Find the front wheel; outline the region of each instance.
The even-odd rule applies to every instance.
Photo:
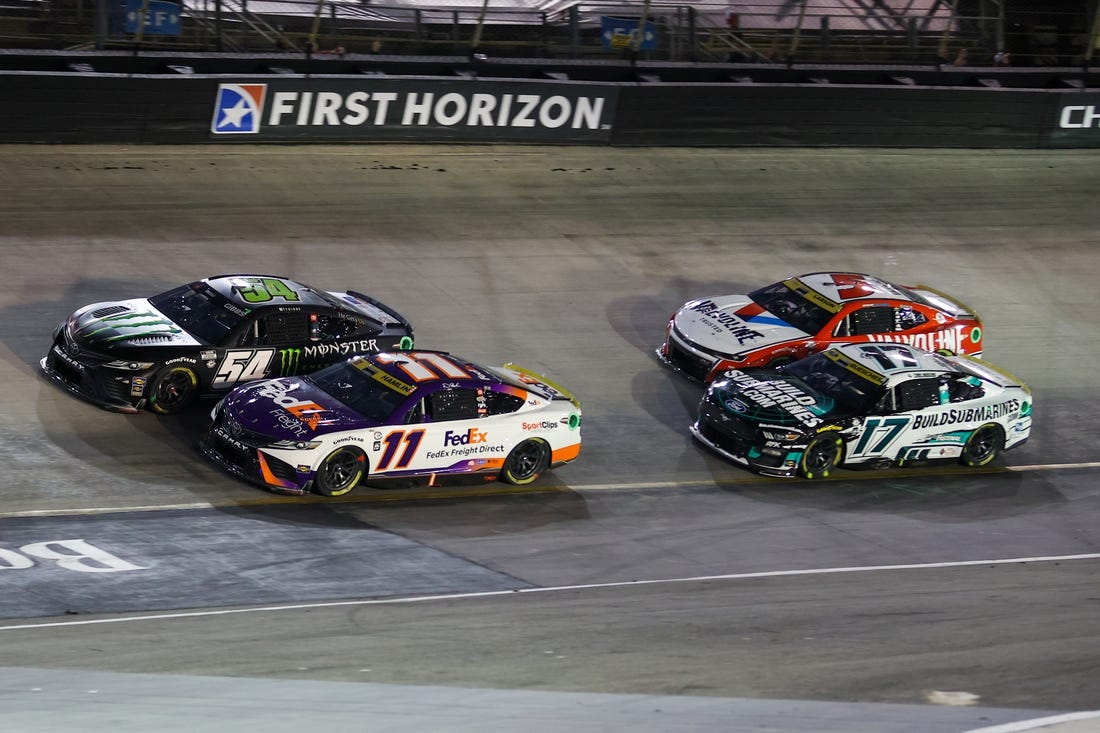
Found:
[[[965,444],[959,461],[966,467],[978,467],[986,465],[995,459],[1003,449],[1004,443],[1004,432],[1000,425],[990,423],[980,427],[971,434]]]
[[[529,439],[519,444],[511,451],[506,459],[500,476],[505,482],[515,485],[524,485],[532,483],[548,468],[550,459],[550,452],[548,444],[544,441],[539,439]]]
[[[834,433],[830,432],[814,437],[807,446],[800,460],[798,470],[799,474],[807,479],[818,479],[827,478],[831,473],[842,461],[844,440]]]
[[[335,497],[347,495],[356,487],[366,471],[366,456],[360,449],[349,446],[343,446],[330,453],[322,462],[316,473],[315,480],[315,489],[324,496]]]
[[[152,410],[161,414],[170,414],[179,412],[186,407],[195,399],[198,389],[198,378],[194,371],[185,367],[173,367],[160,372],[154,379],[149,391],[149,404]]]

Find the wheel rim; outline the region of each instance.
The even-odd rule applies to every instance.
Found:
[[[358,461],[355,456],[348,451],[342,451],[327,461],[323,469],[322,473],[325,484],[333,490],[340,490],[345,488],[355,479],[359,470]]]
[[[980,462],[985,460],[996,451],[996,434],[994,430],[990,428],[981,428],[971,437],[971,447],[969,452],[972,460]]]
[[[164,407],[169,407],[181,404],[187,397],[191,389],[192,383],[189,375],[182,371],[169,374],[159,385],[157,391],[157,402]]]
[[[834,458],[836,454],[835,445],[828,441],[819,441],[810,447],[806,457],[805,463],[807,471],[814,474],[818,474],[823,472],[832,468],[834,463]]]
[[[542,446],[538,443],[532,442],[520,447],[514,456],[510,469],[515,479],[522,480],[532,477],[540,470],[543,454]]]

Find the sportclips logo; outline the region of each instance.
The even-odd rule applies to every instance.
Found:
[[[391,82],[387,84],[333,81],[320,88],[318,82],[267,84],[219,84],[211,128],[214,138],[245,134],[271,138],[330,138],[541,139],[608,140],[618,91],[613,87],[555,84],[550,85],[439,82],[433,90],[431,82]]]

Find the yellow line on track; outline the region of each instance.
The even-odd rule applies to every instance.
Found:
[[[786,481],[802,482],[802,479],[781,479],[758,476],[725,479],[534,486],[518,487],[502,484],[484,486],[444,488],[368,489],[372,492],[341,498],[328,498],[317,495],[297,496],[266,496],[254,499],[171,504],[29,510],[0,513],[0,519],[36,517],[73,516],[188,510],[262,507],[284,505],[323,504],[327,505],[425,501],[446,499],[525,495],[540,493],[582,494],[588,492],[638,491],[667,489],[718,488],[730,486],[763,485]],[[822,483],[875,480],[884,481],[902,478],[930,478],[946,476],[968,476],[1100,468],[1100,461],[1062,464],[1042,464],[975,469],[962,467],[936,470],[926,468],[856,471],[845,471],[828,479],[805,482],[807,486]]]

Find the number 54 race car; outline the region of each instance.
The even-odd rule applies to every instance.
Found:
[[[875,467],[949,458],[971,467],[987,465],[1002,451],[1022,445],[1029,437],[1032,419],[1031,391],[1019,379],[979,359],[962,356],[947,357],[900,344],[844,344],[776,369],[730,369],[710,384],[702,400],[691,432],[701,443],[730,460],[765,475],[825,478],[838,466],[868,465]]]
[[[284,277],[261,275],[227,275],[200,280],[151,297],[92,304],[80,308],[54,330],[52,347],[40,365],[47,375],[73,393],[112,411],[133,413],[145,408],[161,413],[178,412],[201,394],[224,394],[237,384],[258,379],[304,373],[347,359],[349,355],[412,347],[413,328],[409,321],[387,305],[356,291],[325,292]]]
[[[953,298],[923,285],[901,287],[862,273],[819,272],[793,277],[758,289],[746,295],[726,295],[692,300],[682,306],[669,320],[665,342],[656,351],[661,361],[692,379],[707,383],[726,369],[781,365],[792,362],[836,344],[881,342],[906,343],[929,351],[982,356],[982,324],[972,310]]]
[[[419,351],[358,356],[305,377],[261,381],[233,389],[213,410],[211,426],[201,444],[205,454],[228,471],[278,493],[303,494],[312,491],[328,496],[346,495],[364,480],[421,477],[473,474],[518,485],[533,483],[545,469],[575,460],[580,450],[581,405],[572,395],[537,374],[511,364],[497,368],[483,367],[445,352]]]

